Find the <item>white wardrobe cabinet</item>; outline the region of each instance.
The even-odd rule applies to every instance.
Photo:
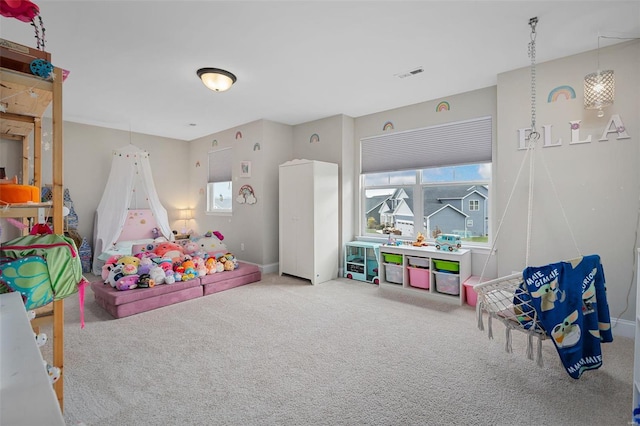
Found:
[[[279,275],[288,274],[310,280],[313,285],[336,278],[338,271],[339,248],[338,235],[338,164],[307,160],[292,160],[279,166]]]

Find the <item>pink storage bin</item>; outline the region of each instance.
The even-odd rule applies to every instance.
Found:
[[[480,277],[476,276],[470,276],[463,284],[465,289],[465,293],[466,303],[471,306],[475,307],[477,303],[477,294],[475,290],[474,291],[474,286],[480,282]],[[487,280],[482,280],[485,281]]]
[[[408,266],[409,274],[409,285],[413,287],[425,289],[430,289],[430,270],[425,268],[420,268]]]

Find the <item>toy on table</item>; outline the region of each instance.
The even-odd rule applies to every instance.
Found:
[[[461,239],[459,235],[451,234],[441,234],[437,236],[435,243],[436,243],[436,249],[446,251],[457,251],[461,246]]]
[[[428,246],[428,245],[423,234],[419,232],[418,233],[416,237],[416,241],[412,242],[412,246],[419,247]]]

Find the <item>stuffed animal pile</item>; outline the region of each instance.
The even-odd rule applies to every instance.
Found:
[[[209,241],[212,237],[204,237],[197,240],[190,240],[184,244],[178,244],[171,242],[161,242],[151,249],[131,256],[114,256],[108,259],[102,269],[102,280],[114,288],[123,291],[138,288],[149,288],[161,284],[171,284],[181,281],[185,281],[206,275],[227,271],[231,271],[238,268],[238,262],[232,253],[215,253],[208,250],[215,246],[214,241]],[[221,240],[220,236],[216,235],[214,240]]]

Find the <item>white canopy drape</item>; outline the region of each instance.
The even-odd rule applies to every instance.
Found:
[[[132,200],[133,191],[143,191],[148,201],[149,208],[155,217],[161,234],[169,240],[173,240],[173,235],[169,223],[167,212],[159,200],[154,183],[147,152],[133,145],[127,146],[114,150],[111,169],[103,195],[96,212],[94,227],[94,252],[93,269],[95,274],[97,269],[99,255],[106,249],[110,248],[117,240],[124,226]]]

